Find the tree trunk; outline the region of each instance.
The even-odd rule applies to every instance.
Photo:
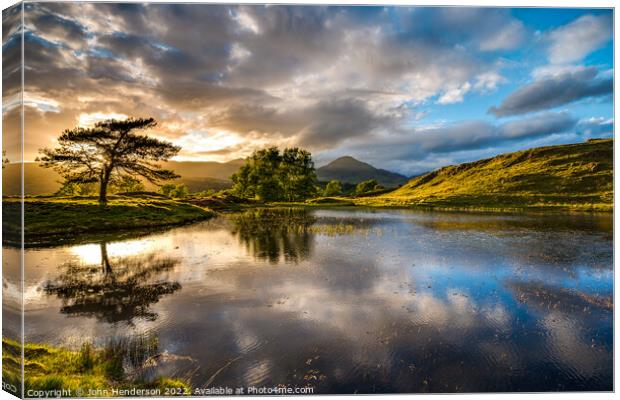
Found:
[[[107,204],[107,187],[109,182],[110,174],[108,171],[105,171],[102,176],[100,181],[99,200],[100,205],[104,205]]]
[[[101,255],[101,262],[103,271],[106,275],[111,273],[111,266],[109,260],[107,249],[107,244],[106,242],[102,242],[100,243]]]

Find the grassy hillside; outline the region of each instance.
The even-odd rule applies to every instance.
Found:
[[[583,143],[536,148],[460,165],[445,167],[414,179],[395,191],[376,197],[358,199],[355,203],[376,206],[417,206],[437,208],[508,209],[547,209],[607,211],[613,210],[613,139],[603,140],[594,140]]]
[[[331,180],[338,180],[344,183],[355,184],[367,180],[374,179],[381,184],[387,187],[396,187],[407,182],[408,178],[399,174],[385,170],[376,168],[369,164],[360,161],[352,157],[346,156],[337,159],[324,166],[317,169],[317,176],[320,181],[327,182]]]

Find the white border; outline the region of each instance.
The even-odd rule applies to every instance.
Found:
[[[244,0],[240,3],[271,4],[331,4],[354,5],[415,5],[438,6],[471,6],[494,7],[550,7],[573,8],[615,8],[616,2],[608,0],[566,0],[562,1],[554,0],[526,0],[505,2],[486,0],[474,0],[470,2],[450,0],[412,0],[408,1],[398,0],[383,1],[379,0],[372,1],[364,0],[339,0],[335,1],[323,0],[302,1],[296,0],[278,1]],[[523,393],[500,394],[494,393],[468,394],[438,394],[430,396],[454,397],[465,400],[471,400],[480,398],[493,400],[498,399],[515,399],[523,397],[530,399],[545,398],[574,400],[593,399],[611,399],[616,397],[613,393],[571,392],[537,394]],[[148,0],[149,3],[217,3],[232,4],[240,2],[215,0],[207,1],[187,0],[183,1],[165,0]],[[405,399],[427,396],[422,394],[396,394],[392,395],[373,395],[372,398],[384,400],[392,398]],[[337,396],[319,395],[310,396],[294,396],[298,399],[326,400]],[[614,66],[618,65],[618,54],[616,50],[618,41],[618,31],[614,29]],[[620,244],[614,240],[614,265],[618,265]],[[614,171],[616,171],[620,160],[618,146],[614,145]],[[618,384],[617,375],[619,357],[614,357],[614,388]],[[618,102],[619,93],[615,89],[615,78],[614,81],[614,121],[617,121],[617,114],[615,106]],[[615,321],[615,309],[614,311],[614,356],[615,354],[615,343],[618,343],[619,333]],[[9,0],[0,0],[2,10],[18,2]],[[5,392],[0,390],[0,400],[16,398]],[[620,178],[619,174],[614,174],[614,188],[620,187]],[[271,398],[277,396],[245,396],[250,399]],[[614,212],[614,233],[618,226],[618,215]],[[337,399],[352,399],[358,396],[340,395]],[[618,277],[614,272],[614,288],[617,287]],[[617,198],[614,196],[614,211],[618,204]],[[94,2],[111,2],[103,0],[90,0]],[[614,139],[615,137],[615,123],[614,125]],[[615,297],[613,304],[617,304]]]

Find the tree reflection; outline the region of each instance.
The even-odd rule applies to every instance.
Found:
[[[283,255],[287,262],[298,262],[306,259],[311,255],[313,236],[310,227],[316,222],[316,218],[309,214],[305,209],[292,208],[284,209],[255,209],[236,215],[231,218],[233,225],[232,231],[253,255],[259,259],[276,264]]]
[[[101,266],[93,265],[85,266],[70,262],[61,266],[64,270],[56,280],[47,282],[43,289],[49,295],[55,295],[63,301],[61,312],[67,315],[93,317],[109,323],[125,322],[131,325],[135,319],[155,320],[158,315],[150,309],[151,305],[158,302],[163,296],[174,293],[182,287],[178,282],[170,282],[159,276],[163,272],[171,270],[179,261],[166,257],[161,257],[151,254],[120,258],[110,261],[107,250],[107,245],[104,241],[101,245]]]

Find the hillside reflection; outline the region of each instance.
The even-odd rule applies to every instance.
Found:
[[[103,241],[100,245],[101,257],[101,265],[83,265],[73,262],[69,262],[61,266],[62,271],[57,278],[45,284],[44,291],[49,295],[56,295],[63,303],[61,313],[76,316],[92,317],[108,323],[124,322],[131,325],[135,319],[155,320],[158,315],[150,309],[151,305],[158,302],[162,297],[173,293],[181,288],[180,283],[168,281],[161,274],[174,268],[178,261],[172,258],[158,256],[154,253],[113,259],[108,257],[107,244]]]

